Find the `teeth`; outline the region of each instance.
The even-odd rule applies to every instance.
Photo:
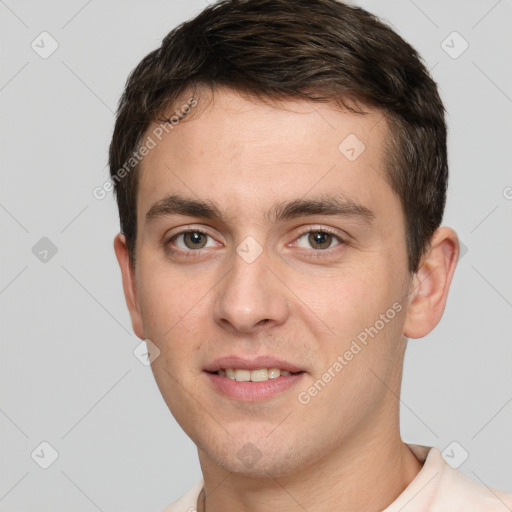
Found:
[[[261,382],[266,381],[269,379],[268,370],[266,369],[256,369],[258,370],[253,370],[251,371],[250,380],[254,382]]]
[[[251,371],[249,370],[243,370],[237,369],[233,371],[235,375],[235,380],[245,382],[247,382],[251,380]]]
[[[287,376],[291,375],[291,372],[275,368],[266,369],[265,367],[261,369],[252,370],[240,369],[230,369],[220,370],[217,372],[219,376],[224,376],[232,380],[244,382],[263,382],[271,379],[275,379],[281,376]]]
[[[270,379],[274,379],[280,376],[282,372],[280,371],[282,370],[273,368],[268,370],[268,378]],[[283,371],[284,373],[284,370]]]

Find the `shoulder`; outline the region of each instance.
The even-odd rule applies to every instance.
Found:
[[[459,471],[454,469],[447,465],[441,476],[436,495],[438,495],[440,506],[433,509],[435,512],[448,509],[453,511],[476,512],[504,512],[507,510],[512,510],[512,494],[507,493],[470,478]]]
[[[454,468],[448,464],[437,447],[428,447],[416,445],[408,445],[417,457],[424,462],[423,468],[402,496],[410,499],[409,508],[406,506],[402,512],[409,512],[413,510],[423,510],[431,512],[504,512],[512,509],[512,495],[489,486],[482,482],[468,477],[459,470]],[[414,507],[420,505],[419,509]]]
[[[203,481],[202,479],[193,486],[183,495],[177,500],[162,510],[160,512],[197,512],[196,505],[197,507],[197,500],[203,486]]]
[[[448,464],[438,448],[412,444],[408,444],[409,448],[423,465],[419,472],[397,499],[382,512],[501,512],[512,511],[512,495],[470,478]]]

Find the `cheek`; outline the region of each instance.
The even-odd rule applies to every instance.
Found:
[[[353,267],[339,268],[328,274],[323,276],[321,280],[315,280],[315,286],[308,288],[304,288],[304,302],[318,312],[318,316],[329,326],[331,336],[336,339],[345,340],[354,336],[370,322],[375,321],[374,316],[381,309],[381,305],[385,302],[382,286],[378,284],[380,280],[377,273],[370,273],[367,268]]]
[[[198,370],[195,356],[204,341],[204,327],[201,334],[201,328],[204,324],[204,309],[206,302],[200,300],[207,291],[198,286],[202,279],[192,281],[167,270],[161,271],[154,266],[147,271],[139,296],[145,335],[160,349],[160,354],[150,366],[163,398],[171,412],[180,424],[187,425],[191,417],[196,417],[199,412],[193,409],[197,404],[189,397],[197,395],[194,389]]]
[[[172,347],[173,359],[178,360],[197,349],[194,344],[200,345],[201,339],[200,329],[204,324],[205,309],[207,305],[207,292],[209,288],[204,279],[190,278],[182,273],[172,272],[168,270],[160,270],[154,267],[141,274],[141,281],[142,285],[139,289],[139,300],[144,328],[145,336],[158,346],[162,352],[168,352]]]
[[[339,356],[347,355],[347,365],[352,368],[369,367],[381,368],[385,373],[386,368],[395,357],[403,323],[405,309],[401,302],[402,288],[398,279],[388,272],[387,263],[372,262],[373,264],[347,270],[337,269],[325,282],[325,287],[303,288],[301,292],[304,302],[322,322],[316,322],[319,327],[315,334],[319,342],[318,351],[323,353],[322,361],[327,368],[331,367]]]

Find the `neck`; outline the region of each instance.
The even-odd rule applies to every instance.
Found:
[[[360,432],[356,439],[350,439],[328,456],[285,477],[257,477],[230,472],[220,468],[200,451],[200,457],[204,480],[204,491],[198,502],[198,512],[222,512],[226,510],[243,510],[249,512],[267,512],[270,508],[275,512],[303,512],[308,509],[317,512],[330,512],[334,510],[346,512],[380,512],[399,496],[419,472],[422,465],[397,434],[391,438],[371,437],[368,432]]]

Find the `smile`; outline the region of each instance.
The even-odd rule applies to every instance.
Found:
[[[226,369],[221,369],[216,372],[212,372],[222,377],[241,382],[263,382],[269,380],[275,379],[281,376],[287,376],[292,375],[292,372],[276,368],[264,368],[251,370],[245,369],[237,369],[230,368]]]
[[[304,377],[307,374],[303,371],[292,373],[290,371],[273,368],[268,369],[263,368],[254,370],[238,369],[222,369],[215,372],[209,371],[204,372],[214,390],[222,396],[233,400],[245,402],[255,402],[268,400],[296,386]]]

